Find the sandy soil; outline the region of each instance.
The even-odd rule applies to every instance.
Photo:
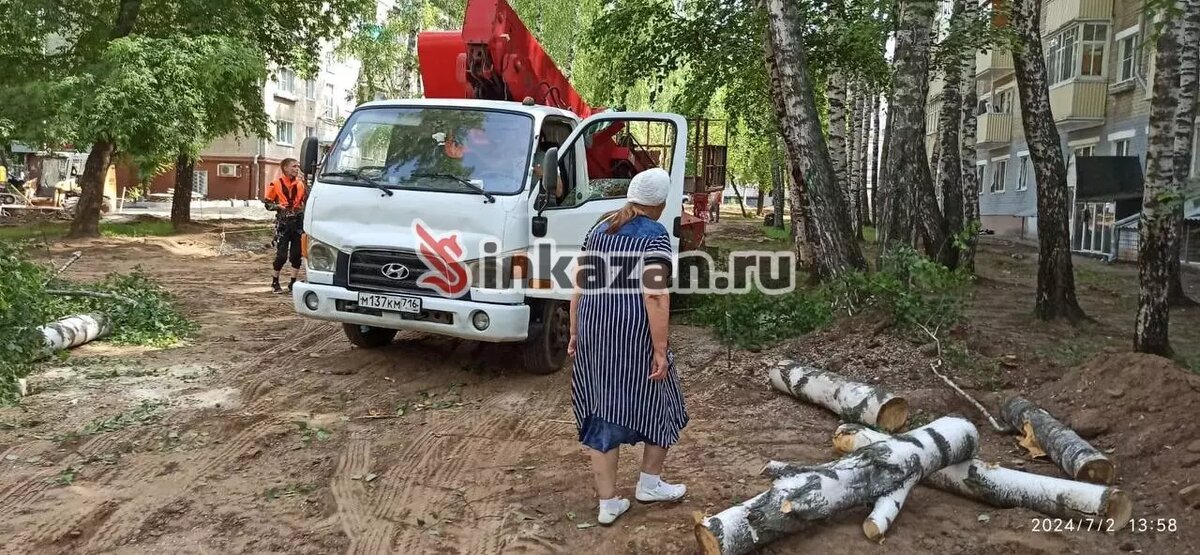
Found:
[[[989,430],[982,418],[931,375],[919,341],[871,332],[874,323],[861,319],[758,353],[727,351],[704,329],[680,325],[671,332],[693,421],[670,459],[666,478],[689,483],[686,501],[669,506],[635,506],[613,528],[597,528],[587,459],[576,441],[570,409],[569,371],[546,377],[523,373],[509,348],[412,335],[377,351],[353,349],[335,325],[302,320],[293,314],[288,297],[267,294],[269,258],[259,236],[198,233],[173,237],[51,245],[56,259],[81,248],[86,254],[70,271],[71,277],[91,278],[139,264],[178,294],[184,310],[202,325],[198,339],[166,351],[88,345],[30,378],[33,392],[20,406],[0,410],[0,551],[17,553],[693,553],[692,514],[719,511],[768,487],[757,471],[767,459],[812,463],[829,461],[836,416],[769,391],[763,366],[781,356],[801,357],[907,394],[917,423],[949,412],[969,416],[981,430],[983,457],[1032,472],[1057,475],[1054,465],[1025,459],[1011,438]],[[995,242],[984,249],[970,310],[973,324],[955,333],[970,350],[969,362],[951,371],[992,408],[1009,393],[1021,392],[1067,420],[1098,419],[1094,443],[1111,453],[1140,518],[1176,518],[1176,532],[1033,533],[1030,510],[998,510],[923,487],[913,493],[883,546],[869,544],[860,531],[864,507],[766,548],[767,553],[1200,553],[1200,516],[1183,506],[1178,490],[1197,481],[1197,377],[1168,360],[1125,354],[1136,295],[1136,268],[1081,261],[1081,298],[1096,322],[1078,329],[1037,323],[1030,318],[1036,253],[1026,247]],[[1196,349],[1198,310],[1189,310],[1172,319],[1180,350]],[[631,495],[640,449],[625,449],[621,474]],[[747,226],[728,216],[717,232],[742,236]],[[1186,282],[1195,296],[1197,279],[1189,274]]]

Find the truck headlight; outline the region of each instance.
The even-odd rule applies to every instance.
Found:
[[[309,267],[313,270],[325,272],[331,272],[335,269],[337,257],[337,251],[330,246],[320,242],[310,239],[308,248],[307,257]]]

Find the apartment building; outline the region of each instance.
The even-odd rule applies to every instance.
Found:
[[[1146,44],[1154,22],[1145,17],[1145,0],[1050,0],[1043,3],[1041,29],[1052,112],[1071,171],[1072,248],[1078,252],[1108,255],[1114,252],[1117,240],[1114,225],[1140,212],[1141,180],[1126,179],[1101,192],[1093,191],[1091,174],[1081,169],[1099,167],[1095,160],[1078,163],[1081,157],[1121,157],[1125,160],[1105,160],[1105,167],[1139,166],[1131,175],[1139,176],[1145,161],[1153,68],[1153,45]],[[1023,129],[1011,51],[997,49],[976,54],[977,115],[977,169],[981,184],[980,208],[983,227],[1004,235],[1036,238],[1036,184]],[[939,84],[931,83],[929,110],[940,105]],[[934,114],[926,131],[931,134],[927,142],[931,154],[935,144],[936,118]],[[1190,212],[1199,208],[1193,200],[1187,207]],[[998,16],[996,24],[1007,24]]]
[[[356,99],[355,93],[361,65],[358,60],[339,57],[334,52],[334,43],[324,44],[319,71],[310,79],[303,78],[290,68],[273,68],[271,78],[264,82],[262,92],[263,104],[269,119],[270,137],[264,139],[234,135],[220,138],[205,148],[196,164],[192,190],[208,199],[260,199],[266,186],[280,174],[279,163],[286,158],[299,158],[301,145],[304,137],[315,136],[324,144],[332,144],[341,124],[358,103],[376,99]],[[173,171],[156,176],[150,188],[153,193],[164,193],[173,188],[175,179]],[[376,4],[376,17],[381,23],[394,5],[394,0],[378,0]],[[136,172],[131,168],[122,168],[118,173],[118,180],[124,185],[136,182]]]

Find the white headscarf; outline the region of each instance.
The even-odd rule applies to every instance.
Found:
[[[671,184],[670,175],[664,170],[660,168],[652,168],[635,175],[631,181],[627,191],[627,197],[628,201],[645,206],[659,206],[665,204]]]

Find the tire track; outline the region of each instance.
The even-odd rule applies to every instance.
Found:
[[[352,554],[387,554],[395,529],[393,524],[378,519],[372,510],[362,479],[371,470],[370,441],[363,439],[352,439],[341,455],[331,486],[332,493],[337,504],[337,514],[342,525],[342,529],[351,542],[346,552]]]
[[[134,493],[137,497],[131,497],[101,523],[99,527],[86,543],[87,550],[102,551],[117,546],[135,532],[158,508],[173,502],[189,490],[196,480],[219,469],[247,451],[278,424],[271,420],[262,420],[245,429],[200,464],[187,467],[185,472],[180,475],[166,476],[152,482]],[[163,490],[167,493],[157,493]]]

